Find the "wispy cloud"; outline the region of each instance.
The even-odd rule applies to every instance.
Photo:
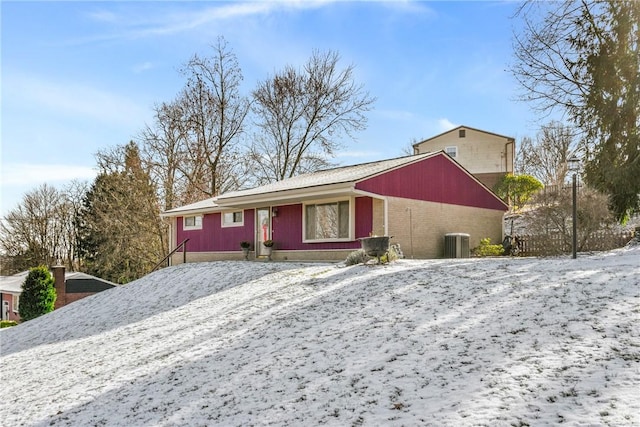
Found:
[[[127,97],[84,84],[75,82],[51,81],[39,76],[16,72],[8,72],[3,77],[4,90],[3,98],[13,98],[22,104],[29,105],[31,110],[40,109],[46,109],[58,114],[89,118],[102,122],[131,125],[138,124],[148,116],[148,109],[144,106],[140,106]]]
[[[307,1],[296,0],[292,1],[268,1],[228,3],[218,3],[214,6],[200,8],[177,12],[162,8],[162,13],[138,15],[130,10],[118,14],[112,11],[99,10],[86,15],[89,20],[103,24],[109,24],[115,28],[109,33],[73,40],[72,44],[80,44],[90,42],[123,39],[136,39],[157,36],[175,35],[203,28],[207,28],[214,24],[239,18],[255,17],[263,16],[279,10],[300,10],[315,9],[334,2],[333,0],[313,0]],[[159,8],[170,3],[158,3]],[[195,5],[200,5],[196,1]]]
[[[74,179],[85,180],[91,180],[97,175],[96,170],[90,167],[73,165],[60,165],[18,164],[3,164],[1,176],[3,187],[8,186],[31,186],[45,183],[69,181]]]
[[[90,20],[101,22],[113,23],[118,21],[118,15],[111,11],[101,10],[96,11],[92,11],[87,15],[92,19]]]
[[[423,1],[407,0],[396,0],[394,1],[381,1],[380,3],[388,8],[405,13],[418,14],[423,14],[435,16],[437,13]]]
[[[137,74],[139,74],[145,71],[153,68],[153,64],[151,62],[147,61],[142,63],[136,64],[133,67],[133,72]]]
[[[444,132],[452,129],[458,126],[446,118],[441,118],[439,119],[438,120],[438,125],[442,133],[443,132]]]

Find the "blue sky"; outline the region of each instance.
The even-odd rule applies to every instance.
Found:
[[[368,129],[356,135],[357,141],[347,140],[336,161],[345,165],[399,156],[412,140],[425,139],[461,124],[515,137],[534,136],[538,125],[528,106],[515,100],[518,88],[507,70],[512,57],[511,39],[515,2],[380,2],[304,1],[253,2],[23,2],[1,2],[2,73],[1,210],[3,215],[19,203],[24,194],[45,182],[59,188],[72,179],[91,180],[95,174],[95,152],[131,141],[151,119],[153,104],[173,99],[186,81],[177,69],[194,54],[206,55],[219,35],[223,35],[238,59],[244,75],[243,90],[247,95],[257,83],[287,65],[301,66],[315,49],[339,51],[342,65],[354,64],[356,80],[377,100],[368,114]]]

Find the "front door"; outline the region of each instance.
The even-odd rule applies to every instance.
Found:
[[[257,232],[256,245],[256,256],[266,256],[265,251],[265,247],[263,246],[263,242],[271,239],[271,225],[270,208],[258,208],[256,211],[257,224],[256,227]]]

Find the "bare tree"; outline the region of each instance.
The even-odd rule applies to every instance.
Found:
[[[158,197],[164,210],[168,210],[183,204],[192,202],[202,195],[190,183],[188,177],[191,173],[188,163],[185,161],[186,139],[185,127],[182,122],[181,107],[176,102],[162,103],[154,107],[154,120],[153,125],[148,125],[142,130],[137,139],[140,145],[141,157],[146,166],[150,176],[159,192]]]
[[[240,151],[240,138],[244,131],[244,123],[250,107],[249,102],[239,91],[243,77],[237,59],[223,38],[219,36],[211,57],[194,56],[180,69],[187,80],[185,85],[174,101],[160,103],[154,107],[154,120],[141,131],[137,138],[140,145],[141,156],[159,192],[159,196],[164,210],[239,188],[246,177],[243,167],[245,163]]]
[[[324,54],[315,50],[301,71],[291,66],[260,83],[253,93],[255,115],[262,134],[258,135],[250,148],[250,155],[257,184],[281,180],[302,173],[317,170],[329,164],[329,159],[340,145],[344,136],[352,138],[354,133],[367,127],[364,113],[370,109],[374,101],[353,78],[354,65],[339,70],[338,63],[340,58],[337,52],[328,51]]]
[[[219,36],[212,58],[194,55],[182,70],[188,77],[187,83],[177,101],[182,114],[183,133],[186,137],[186,159],[191,167],[185,175],[190,182],[208,196],[214,196],[226,191],[239,188],[243,176],[238,169],[240,162],[239,138],[244,130],[244,122],[249,110],[249,101],[239,93],[239,87],[243,77],[236,57],[228,48],[225,39]]]
[[[567,252],[572,243],[572,196],[570,188],[557,187],[553,189],[539,192],[535,197],[536,208],[523,213],[522,218],[526,228],[526,233],[534,236],[541,245],[544,255],[553,255]],[[601,231],[615,229],[616,223],[614,217],[607,208],[607,199],[605,195],[587,187],[581,187],[578,196],[577,210],[578,218],[577,226],[578,246],[579,251],[593,244],[594,240],[603,238]]]
[[[10,270],[17,271],[40,265],[52,265],[66,254],[73,253],[73,242],[68,234],[73,218],[73,214],[65,200],[64,194],[48,184],[44,184],[23,196],[22,202],[5,216],[0,224],[0,239],[2,250],[7,259],[11,260]]]
[[[580,54],[570,40],[576,37],[577,28],[575,22],[582,14],[583,2],[565,1],[551,5],[540,2],[527,1],[521,6],[516,15],[522,18],[524,31],[513,35],[515,62],[511,67],[511,71],[522,88],[521,99],[530,103],[538,112],[546,114],[555,109],[559,108],[576,115],[584,106],[584,99],[589,90],[588,83],[582,70],[576,66]]]
[[[72,271],[80,271],[82,267],[82,261],[79,255],[79,228],[78,217],[81,212],[84,198],[89,188],[89,184],[85,181],[72,180],[62,191],[63,203],[64,205],[61,214],[64,218],[62,222],[63,226],[62,236],[65,242],[59,253],[62,262]]]
[[[542,2],[528,1],[519,10],[517,16],[522,17],[523,30],[514,35],[515,62],[510,69],[522,88],[521,99],[530,102],[542,115],[558,109],[574,124],[584,137],[586,157],[585,180],[591,185],[608,195],[610,206],[619,220],[624,221],[631,213],[640,211],[640,90],[640,2],[633,0],[567,0],[560,2]]]
[[[553,121],[542,127],[535,140],[528,137],[522,139],[517,155],[516,168],[520,174],[525,174],[533,176],[547,185],[562,185],[568,172],[567,165],[567,160],[578,152],[578,144],[576,140],[575,130],[571,127]]]

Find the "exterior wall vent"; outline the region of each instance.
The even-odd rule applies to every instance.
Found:
[[[465,233],[447,233],[444,238],[444,258],[469,258],[470,254],[469,245],[469,241],[470,235]]]

